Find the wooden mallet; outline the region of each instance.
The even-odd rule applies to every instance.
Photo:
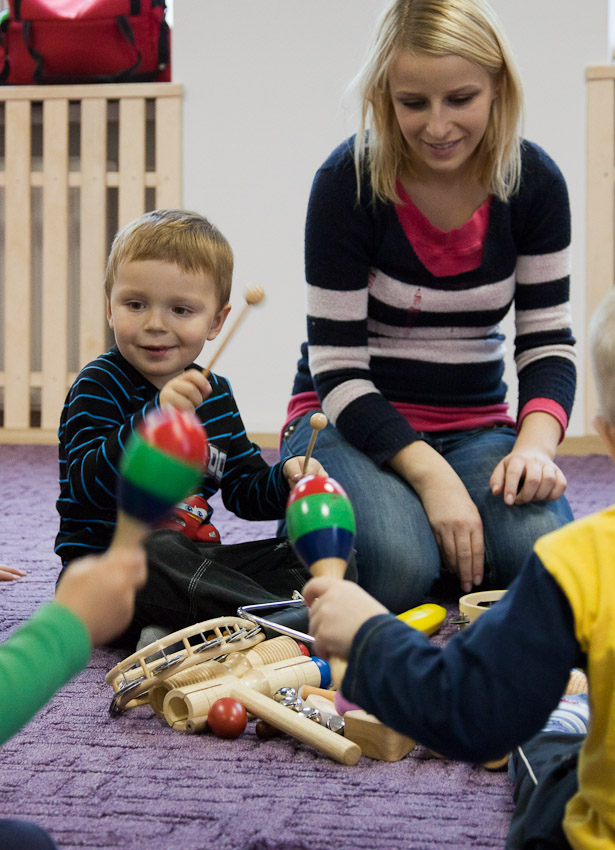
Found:
[[[141,545],[151,525],[161,519],[182,499],[195,492],[208,461],[208,445],[205,430],[194,413],[169,407],[149,413],[136,429],[128,443],[121,461],[117,495],[118,507],[117,524],[111,547]]]
[[[313,451],[318,433],[325,428],[328,423],[326,415],[321,412],[315,412],[310,418],[310,425],[313,430],[311,436],[305,456],[302,471],[304,475],[307,473],[307,467]]]
[[[278,729],[303,742],[342,764],[350,766],[356,764],[361,756],[360,746],[328,729],[296,714],[292,709],[282,706],[272,699],[246,686],[239,678],[230,693],[231,697],[242,703],[248,711]]]
[[[244,296],[245,303],[242,308],[233,325],[228,332],[208,364],[201,372],[208,377],[215,362],[226,346],[233,335],[237,330],[239,326],[244,319],[250,307],[261,302],[265,296],[265,292],[261,287],[256,285],[246,289]]]
[[[312,576],[328,576],[339,579],[343,579],[354,542],[356,527],[354,513],[350,500],[340,484],[330,477],[318,476],[306,476],[292,490],[287,503],[286,512],[287,534],[298,557],[310,570]],[[336,687],[340,686],[346,667],[346,662],[333,656],[329,660],[332,680]]]

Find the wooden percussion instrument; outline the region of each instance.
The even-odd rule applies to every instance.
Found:
[[[117,494],[118,508],[117,524],[111,547],[137,545],[142,542],[152,524],[164,517],[179,500],[194,492],[201,480],[208,458],[208,446],[204,428],[194,413],[167,407],[152,412],[142,421],[132,436],[121,459]]]
[[[313,576],[327,576],[343,579],[352,549],[356,529],[354,513],[350,500],[340,484],[330,477],[318,476],[307,476],[294,487],[287,502],[286,519],[288,536],[298,557],[306,564]],[[333,683],[339,688],[347,663],[335,657],[329,659]]]
[[[106,675],[105,681],[114,688],[115,694],[110,707],[110,713],[116,714],[147,702],[150,689],[183,670],[223,655],[250,648],[266,639],[260,627],[254,628],[252,622],[236,617],[222,617],[201,622],[168,635],[137,651],[112,668]]]
[[[227,334],[208,364],[202,371],[207,378],[214,364],[240,325],[245,318],[250,307],[261,302],[265,296],[264,290],[259,286],[248,287],[244,295],[245,303],[235,322]]]

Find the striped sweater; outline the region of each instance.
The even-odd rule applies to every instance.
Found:
[[[127,440],[146,414],[159,406],[159,391],[123,358],[116,345],[81,370],[67,397],[58,430],[60,494],[56,507],[60,515],[60,528],[54,549],[65,565],[77,557],[106,549],[111,541],[116,521],[116,493],[119,462]],[[279,519],[283,517],[289,489],[280,463],[270,467],[263,459],[259,448],[248,439],[230,384],[225,378],[211,373],[212,395],[195,410],[207,433],[210,457],[199,494],[207,500],[220,488],[225,507],[244,519],[257,520]]]
[[[418,258],[407,236],[394,203],[373,202],[367,180],[357,201],[352,137],[339,146],[318,171],[312,188],[306,223],[306,274],[308,294],[308,342],[303,344],[292,396],[316,392],[329,419],[351,443],[381,464],[418,437],[408,418],[394,405],[412,405],[458,422],[462,410],[485,411],[485,421],[505,403],[507,387],[503,380],[505,341],[499,325],[513,304],[515,313],[514,355],[519,379],[518,409],[561,409],[564,423],[571,412],[576,382],[575,358],[569,306],[570,215],[566,184],[555,163],[537,146],[526,141],[522,144],[522,181],[519,193],[506,204],[492,197],[482,259],[477,269],[452,276],[434,276]]]

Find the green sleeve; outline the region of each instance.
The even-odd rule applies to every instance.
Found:
[[[4,742],[23,727],[53,695],[61,687],[87,664],[91,650],[90,637],[83,622],[65,606],[54,601],[45,604],[22,626],[0,646],[0,743]]]

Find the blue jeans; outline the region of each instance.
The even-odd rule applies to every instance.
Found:
[[[354,507],[357,526],[355,545],[359,584],[394,613],[400,613],[422,603],[442,567],[440,554],[420,499],[412,488],[389,468],[377,466],[370,458],[351,446],[330,423],[317,437],[314,454],[330,475],[344,487]],[[513,429],[504,426],[459,432],[422,433],[421,437],[444,457],[462,480],[482,517],[485,545],[485,577],[490,586],[499,589],[507,587],[520,570],[538,538],[574,519],[567,500],[506,506],[501,496],[493,497],[489,487],[489,479],[497,463],[511,451],[516,436]],[[311,433],[309,412],[294,423],[285,433],[281,450],[282,457],[305,454]],[[282,522],[279,533],[286,531]]]

